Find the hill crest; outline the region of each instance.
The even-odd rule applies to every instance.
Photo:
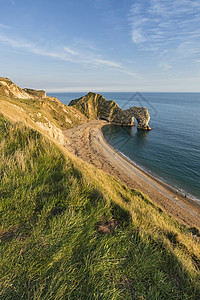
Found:
[[[21,121],[25,123],[33,128],[41,131],[52,137],[57,140],[62,144],[67,143],[66,139],[63,134],[63,130],[79,125],[88,121],[86,117],[80,112],[74,108],[66,105],[60,102],[57,98],[53,97],[48,97],[45,91],[41,90],[40,91],[32,89],[22,89],[15,84],[8,78],[0,77],[0,102],[1,100],[0,112],[6,117],[13,121]]]
[[[27,88],[23,89],[19,87],[15,84],[8,78],[4,77],[0,77],[0,95],[1,95],[13,98],[24,99],[43,99],[47,97],[46,92],[42,90],[36,90]]]

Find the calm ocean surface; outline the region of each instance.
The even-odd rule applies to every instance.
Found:
[[[103,133],[105,138],[110,145],[125,155],[139,166],[184,193],[200,200],[200,93],[143,93],[134,95],[134,93],[101,93],[105,98],[115,100],[121,108],[125,109],[134,106],[143,106],[147,107],[151,115],[151,119],[149,123],[153,130],[146,132],[137,130],[137,126],[131,128],[112,125],[108,125],[103,128]],[[54,96],[67,105],[71,100],[82,96],[87,93],[51,93],[50,96]]]

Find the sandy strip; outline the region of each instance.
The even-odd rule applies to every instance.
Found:
[[[67,138],[68,142],[65,146],[70,152],[89,163],[117,178],[130,187],[141,191],[147,195],[156,203],[168,213],[186,225],[200,227],[200,202],[194,200],[189,198],[185,198],[182,194],[156,178],[140,169],[129,160],[119,153],[106,143],[102,133],[101,128],[108,123],[105,121],[93,121],[64,131],[64,133]]]

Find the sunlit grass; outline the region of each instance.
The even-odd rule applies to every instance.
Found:
[[[76,158],[63,149],[58,147],[36,131],[28,128],[18,123],[12,124],[0,116],[0,224],[0,299],[135,299],[200,299],[199,273],[200,261],[198,229],[189,229],[180,224],[164,212],[142,193],[130,189],[112,177]],[[111,220],[115,220],[117,225],[111,234],[102,234],[98,229],[98,222],[106,223]]]

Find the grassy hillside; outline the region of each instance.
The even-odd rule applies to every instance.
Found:
[[[187,228],[171,218],[145,196],[139,192],[128,188],[120,182],[73,156],[60,146],[55,144],[36,131],[25,126],[21,123],[12,123],[0,115],[0,223],[0,299],[125,299],[200,299],[200,252],[199,231],[195,228]]]
[[[25,124],[57,140],[61,143],[64,144],[66,141],[62,131],[80,124],[87,122],[88,120],[84,115],[73,107],[69,107],[60,102],[57,98],[51,97],[46,97],[45,91],[38,91],[30,89],[24,89],[24,90],[20,88],[7,78],[0,77],[0,112],[6,117],[14,122],[22,120]]]
[[[70,128],[76,125],[86,122],[86,117],[78,111],[72,107],[68,107],[68,106],[61,103],[58,99],[50,97],[45,99],[18,99],[2,96],[0,96],[0,103],[2,103],[1,109],[3,109],[3,104],[7,104],[11,108],[13,109],[12,115],[15,116],[14,110],[23,112],[27,114],[27,116],[35,122],[47,122],[46,118],[54,124],[59,128],[65,129]]]

